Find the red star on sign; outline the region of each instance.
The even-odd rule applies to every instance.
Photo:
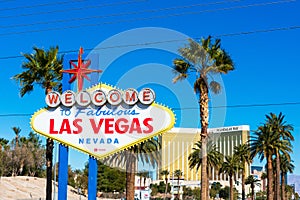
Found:
[[[90,59],[86,61],[82,60],[83,49],[84,48],[80,47],[78,58],[77,65],[73,62],[75,61],[70,61],[70,64],[75,68],[67,70],[62,70],[62,72],[67,73],[74,74],[69,81],[69,83],[71,83],[78,79],[77,83],[78,89],[78,91],[82,91],[83,84],[84,78],[90,81],[90,78],[86,75],[94,72],[98,72],[98,73],[102,72],[102,70],[98,70],[88,69],[91,63]]]

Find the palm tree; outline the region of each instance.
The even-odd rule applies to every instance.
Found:
[[[224,159],[224,155],[218,151],[218,150],[215,144],[211,144],[213,143],[212,142],[208,143],[208,147],[207,152],[208,150],[207,157],[207,184],[209,184],[209,180],[211,176],[210,173],[211,170],[209,169],[215,168],[213,169],[218,170],[221,166]],[[193,152],[188,156],[190,170],[196,167],[197,172],[198,171],[202,163],[201,152],[201,145],[202,145],[201,141],[199,141],[194,144],[196,146],[192,148]]]
[[[280,156],[280,160],[281,178],[281,196],[282,200],[286,200],[287,198],[285,188],[286,190],[286,184],[285,186],[286,178],[285,180],[287,173],[292,173],[295,167],[293,164],[293,161],[288,158],[283,154],[281,155]]]
[[[44,89],[46,94],[53,90],[61,91],[61,81],[62,77],[61,72],[62,68],[63,58],[58,56],[58,47],[52,47],[47,51],[33,46],[34,53],[30,54],[27,53],[22,55],[28,60],[22,64],[22,69],[26,70],[19,74],[16,74],[13,78],[20,86],[20,93],[21,97],[29,93],[38,85]],[[52,169],[53,147],[53,140],[47,137],[46,152],[47,181],[46,188],[46,200],[52,200],[52,181],[51,183],[52,175]]]
[[[261,185],[257,182],[261,181],[255,178],[254,177],[253,175],[249,175],[246,180],[245,183],[245,184],[250,185],[251,191],[251,199],[254,200],[254,191],[255,185]]]
[[[273,165],[273,169],[275,169],[274,174],[275,179],[274,192],[277,198],[277,200],[280,200],[281,195],[280,194],[280,184],[281,186],[280,179],[280,165],[281,161],[280,159],[281,155],[284,155],[289,163],[290,159],[289,153],[292,153],[292,146],[290,142],[286,140],[277,140],[277,141],[274,145],[275,154],[276,156],[274,160],[275,164],[274,162],[275,165]],[[278,166],[279,164],[279,168]]]
[[[258,127],[258,129],[254,132],[254,136],[251,136],[250,144],[251,158],[254,158],[257,154],[260,159],[261,162],[265,157],[266,159],[267,171],[267,196],[268,200],[274,200],[273,179],[273,171],[272,160],[272,156],[274,152],[274,144],[276,144],[277,138],[274,134],[272,134],[270,126],[266,124],[263,125]]]
[[[246,173],[245,168],[247,163],[248,164],[250,165],[251,161],[250,153],[250,149],[249,144],[245,143],[238,146],[234,147],[234,153],[240,160],[242,164],[242,183],[242,200],[245,200],[245,179]]]
[[[5,147],[9,142],[10,141],[4,138],[0,138],[0,151],[1,153],[3,146],[5,150]]]
[[[179,196],[180,188],[180,180],[183,174],[183,172],[179,169],[176,170],[172,173],[174,173],[174,177],[178,178],[177,179],[177,187],[178,185],[177,194],[177,199],[180,199],[180,194]]]
[[[223,162],[219,172],[227,174],[229,176],[230,192],[230,200],[233,200],[234,195],[233,192],[233,177],[241,168],[242,167],[238,157],[235,155],[231,155],[233,156],[225,156],[225,162]]]
[[[3,160],[3,156],[4,152],[2,152],[2,147],[5,151],[6,147],[6,146],[9,142],[9,140],[7,140],[4,138],[0,138],[0,161],[1,159],[0,168],[0,180],[1,178],[1,177],[3,174],[4,169],[2,169],[6,166],[2,164],[4,163]]]
[[[298,193],[296,191],[296,194],[294,190],[295,188],[294,187],[290,185],[286,185],[285,190],[286,198],[289,199],[300,199],[296,197]],[[293,197],[295,198],[292,198]]]
[[[15,134],[15,147],[16,149],[19,145],[19,135],[21,131],[22,130],[18,127],[12,127],[13,130]]]
[[[147,163],[152,165],[153,167],[160,163],[160,156],[159,152],[160,146],[159,140],[155,137],[136,145],[132,147],[125,151],[115,154],[112,156],[106,159],[105,160],[106,163],[109,163],[115,166],[124,166],[126,169],[126,199],[129,200],[134,200],[135,182],[135,175],[137,163],[137,161],[139,161],[143,164]]]
[[[275,198],[276,196],[278,200],[280,200],[280,153],[285,154],[287,158],[290,158],[288,154],[292,152],[292,146],[290,142],[290,141],[294,141],[294,138],[291,132],[292,131],[294,130],[292,126],[290,124],[286,124],[286,121],[284,121],[284,115],[280,112],[278,116],[274,113],[270,113],[270,115],[266,115],[266,124],[268,124],[271,128],[272,134],[274,134],[277,139],[276,146],[274,143],[274,148],[276,159],[276,169],[275,194]]]
[[[168,188],[168,179],[169,171],[168,170],[165,170],[161,171],[160,175],[164,176],[166,186],[165,191],[165,195],[164,199],[166,199],[167,192]]]
[[[140,190],[139,188],[140,192],[140,199],[142,199],[142,193],[141,195],[142,191],[141,193],[142,189],[142,179],[143,181],[143,185],[145,189],[145,187],[146,181],[149,176],[149,173],[146,171],[141,171],[136,174],[139,176]]]
[[[220,93],[221,87],[219,83],[213,80],[209,82],[208,78],[211,73],[218,73],[225,74],[234,69],[232,60],[225,50],[221,48],[220,39],[216,39],[213,44],[211,36],[209,36],[205,39],[201,39],[201,43],[196,42],[191,39],[188,40],[189,44],[179,49],[179,53],[183,57],[179,59],[178,58],[173,61],[174,67],[174,71],[177,75],[173,80],[174,83],[178,81],[187,78],[190,73],[195,73],[196,77],[194,84],[194,90],[199,93],[199,98],[201,130],[201,136],[200,134],[202,145],[202,157],[201,180],[201,196],[203,200],[206,200],[208,197],[207,172],[206,144],[208,135],[207,128],[208,130],[208,104],[209,98],[208,96],[209,90],[215,93]]]

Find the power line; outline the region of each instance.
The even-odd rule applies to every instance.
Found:
[[[231,36],[246,35],[258,33],[277,32],[275,31],[285,31],[299,29],[300,27],[300,26],[291,26],[287,27],[282,27],[267,29],[263,29],[251,31],[249,31],[234,33],[222,34],[216,35],[213,37],[226,37]]]
[[[36,15],[50,14],[57,13],[64,13],[68,11],[80,10],[84,10],[93,8],[106,7],[120,5],[124,5],[133,3],[149,1],[147,0],[133,0],[131,1],[124,1],[120,2],[108,3],[96,5],[91,5],[82,7],[70,8],[63,9],[59,10],[48,11],[44,11],[33,13],[29,13],[14,15],[0,16],[0,20],[2,18],[9,18],[24,17]]]
[[[68,4],[72,3],[83,2],[88,0],[71,0],[73,1],[68,1],[54,2],[42,4],[31,5],[21,6],[8,8],[4,8],[0,9],[0,11],[14,10],[21,9],[34,8],[38,7],[42,7],[56,5]]]
[[[16,24],[5,26],[0,26],[0,28],[9,28],[22,27],[38,25],[46,24],[59,23],[67,22],[72,21],[81,21],[85,20],[102,18],[113,17],[124,16],[140,14],[147,13],[152,13],[166,11],[182,9],[190,8],[201,7],[211,5],[224,4],[222,3],[238,2],[242,0],[225,0],[227,1],[222,1],[206,3],[194,4],[190,5],[178,6],[163,8],[146,10],[130,12],[116,13],[111,14],[107,15],[100,15],[87,17],[77,18],[64,19],[47,21],[38,22],[34,23],[24,24]]]
[[[3,3],[7,2],[16,1],[14,0],[1,0],[0,3],[2,3],[5,2]]]
[[[288,102],[284,103],[277,103],[261,104],[254,104],[238,105],[220,106],[210,107],[213,108],[222,108],[226,107],[227,108],[232,108],[247,107],[265,107],[272,106],[293,105],[300,105],[300,102]]]
[[[209,108],[211,109],[224,108],[244,108],[257,107],[261,107],[278,106],[285,106],[296,105],[300,105],[300,102],[288,102],[284,103],[275,103],[259,104],[247,104],[231,105],[214,106],[210,106]],[[189,110],[200,109],[195,107],[191,107],[189,108],[171,108],[174,110]]]
[[[62,30],[79,28],[86,27],[98,26],[111,24],[124,23],[132,22],[149,20],[154,19],[158,19],[170,17],[176,17],[186,15],[192,15],[204,13],[209,12],[225,11],[228,10],[239,9],[253,7],[271,5],[282,3],[284,3],[293,2],[297,0],[282,0],[284,1],[279,1],[263,3],[251,4],[246,5],[229,7],[225,8],[215,9],[209,10],[195,11],[187,12],[172,14],[156,16],[140,18],[126,19],[122,20],[110,21],[106,22],[89,24],[85,24],[69,26],[57,27],[42,29],[30,30],[24,31],[20,31],[5,33],[0,33],[0,36],[11,35],[17,35],[29,33],[35,33],[49,31]]]
[[[0,114],[0,117],[23,117],[32,116],[33,114],[26,113],[28,114],[24,113],[25,114],[19,113],[14,113],[10,114]]]
[[[225,37],[229,37],[247,35],[261,33],[265,33],[281,31],[288,31],[293,30],[300,29],[300,26],[296,25],[297,26],[279,27],[277,28],[263,29],[248,31],[239,32],[233,33],[227,33],[215,35],[211,35],[216,38]],[[141,43],[133,44],[119,45],[103,47],[93,48],[85,48],[86,51],[97,50],[104,50],[109,49],[122,48],[138,46],[146,46],[155,44],[170,43],[186,41],[186,39],[177,39],[173,40],[165,40],[153,42]],[[24,56],[20,55],[15,55],[13,56],[6,56],[0,57],[0,60],[13,59],[17,58],[21,58]],[[59,51],[59,54],[71,53],[78,52],[78,50],[67,50],[63,51]],[[192,39],[198,40],[202,38],[200,37],[196,37]]]
[[[245,108],[258,107],[262,107],[279,106],[285,106],[300,105],[300,102],[286,102],[282,103],[275,103],[257,104],[245,104],[231,105],[213,106],[209,107],[210,109],[227,108]],[[12,113],[10,114],[0,114],[0,117],[24,117],[31,116],[34,114],[26,113]],[[191,110],[200,109],[197,107],[188,107],[184,108],[170,108],[173,110]]]

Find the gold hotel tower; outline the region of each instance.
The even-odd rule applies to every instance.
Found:
[[[161,170],[168,170],[170,173],[169,177],[171,180],[172,175],[175,170],[179,169],[183,172],[183,176],[184,180],[189,181],[196,181],[200,180],[201,174],[200,168],[197,173],[196,169],[190,169],[188,162],[188,155],[193,151],[192,149],[197,141],[199,141],[201,129],[183,128],[174,128],[169,131],[161,136],[161,142],[162,146],[161,153],[161,166],[158,168]],[[240,126],[232,126],[228,127],[212,128],[208,130],[210,137],[214,143],[217,147],[219,151],[225,155],[232,155],[235,146],[246,143],[249,138],[249,134],[250,130],[248,125],[242,125]],[[220,174],[215,170],[211,168],[211,180],[220,181],[227,181],[228,177],[224,174]],[[246,177],[250,174],[250,169],[248,165],[246,167]],[[163,178],[158,174],[161,180]]]

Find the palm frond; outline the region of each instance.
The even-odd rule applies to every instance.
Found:
[[[61,88],[61,84],[62,74],[59,72],[62,70],[63,56],[57,56],[58,51],[58,47],[52,47],[47,51],[33,46],[34,53],[28,54],[29,53],[21,54],[26,58],[26,62],[22,62],[22,67],[25,71],[12,77],[20,86],[20,95],[23,96],[27,93],[29,93],[33,90],[35,85],[39,85],[46,91],[50,88],[57,89]]]
[[[284,155],[280,155],[280,168],[282,173],[293,173],[293,171],[295,167],[295,165],[293,163],[294,161]]]
[[[207,93],[210,89],[213,93],[219,94],[222,89],[220,85],[216,82],[207,83],[208,75],[212,73],[220,73],[225,74],[230,71],[234,70],[234,65],[233,61],[230,56],[225,50],[221,48],[221,40],[217,39],[213,40],[211,36],[207,36],[209,37],[202,39],[199,43],[191,39],[188,39],[188,44],[178,50],[182,58],[178,58],[173,61],[174,67],[174,72],[176,76],[173,80],[174,83],[178,81],[187,78],[194,71],[196,76],[196,80],[194,83],[194,92],[199,93],[204,90],[207,90]]]
[[[206,68],[206,73],[210,72],[219,73],[223,73],[225,74],[229,72],[230,71],[234,70],[234,64],[230,56],[225,50],[221,48],[221,41],[220,39],[216,39],[213,44],[211,37],[209,35],[207,39],[202,39],[202,44],[203,46],[210,58],[211,64],[206,66],[209,68],[207,70]]]
[[[174,59],[173,62],[174,67],[172,68],[174,68],[174,72],[177,73],[183,74],[187,74],[189,69],[190,69],[191,65],[191,64],[182,59]]]
[[[218,149],[214,143],[210,142],[206,145],[208,146],[207,153],[207,162],[210,167],[213,167],[217,169],[220,167],[222,162],[223,162],[224,158],[223,159],[223,154],[218,151]],[[201,141],[199,141],[195,143],[195,147],[192,148],[193,152],[188,156],[189,164],[189,168],[191,169],[196,168],[198,171],[201,165],[202,161],[201,147],[202,145]]]
[[[230,71],[234,70],[234,65],[233,61],[230,56],[224,49],[220,49],[218,54],[215,58],[215,63],[219,72],[222,73],[226,74]]]
[[[189,44],[184,47],[178,50],[181,56],[183,57],[195,66],[196,64],[200,62],[201,58],[204,58],[206,54],[206,52],[204,48],[197,42],[191,39],[188,39]]]
[[[178,82],[176,81],[182,80],[188,77],[188,72],[190,69],[191,65],[189,63],[182,59],[174,59],[173,62],[173,70],[174,74],[178,75],[172,80],[174,84],[175,83]]]
[[[222,88],[221,89],[221,85],[217,82],[215,81],[211,81],[209,85],[209,88],[213,93],[218,94],[220,93]]]
[[[115,154],[103,160],[104,163],[110,164],[115,167],[119,167],[121,168],[126,166],[130,163],[132,159],[131,159],[134,155],[134,159],[136,159],[143,164],[147,163],[152,165],[153,167],[160,164],[161,156],[159,152],[160,148],[160,143],[158,139],[156,138],[152,138],[139,144],[135,145],[128,149]]]
[[[203,48],[208,52],[210,48],[211,44],[211,38],[213,38],[209,35],[206,39],[202,38],[201,41]]]

